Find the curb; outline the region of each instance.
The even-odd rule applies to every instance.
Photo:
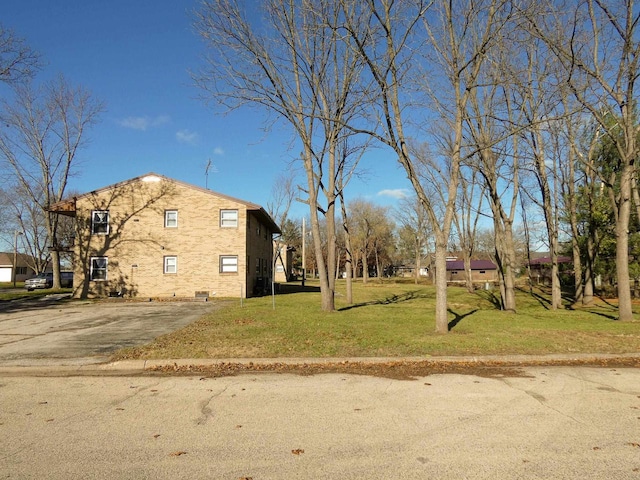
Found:
[[[356,364],[399,364],[413,362],[420,362],[428,364],[452,364],[463,363],[467,364],[482,363],[534,366],[548,363],[569,364],[576,363],[593,364],[604,361],[633,360],[640,362],[640,353],[629,353],[625,354],[559,354],[537,355],[503,355],[469,356],[415,357],[361,357],[341,358],[337,357],[325,358],[236,358],[214,359],[168,359],[146,360],[123,360],[108,362],[99,357],[60,360],[60,362],[31,360],[15,361],[10,364],[0,364],[0,374],[27,375],[44,375],[67,374],[88,375],[141,374],[155,370],[173,367],[177,369],[200,368],[221,366],[266,367],[272,366]]]

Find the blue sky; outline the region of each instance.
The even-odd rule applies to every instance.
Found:
[[[106,108],[99,123],[89,133],[90,143],[79,155],[79,174],[71,180],[69,189],[86,192],[152,171],[193,184],[205,186],[205,167],[209,158],[215,167],[208,179],[208,187],[213,190],[266,206],[271,196],[272,185],[280,172],[293,168],[291,162],[300,150],[291,145],[290,131],[286,125],[278,124],[268,132],[264,131],[265,112],[248,109],[221,116],[197,98],[199,91],[192,84],[188,70],[198,70],[203,45],[192,28],[191,12],[200,3],[195,0],[67,0],[2,0],[2,22],[42,55],[47,64],[37,78],[43,80],[63,73],[70,83],[83,86],[104,102]],[[360,163],[368,173],[349,187],[347,198],[362,197],[383,205],[396,205],[398,192],[409,192],[411,187],[391,152],[377,148]],[[298,203],[290,213],[297,218],[308,215],[308,207]]]

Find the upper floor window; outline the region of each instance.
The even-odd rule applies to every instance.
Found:
[[[224,228],[238,227],[238,210],[220,210],[220,226]]]
[[[178,224],[178,211],[176,210],[166,210],[165,213],[165,227],[168,228],[177,228]]]
[[[92,234],[109,234],[109,210],[96,210],[92,211],[92,215],[91,230]]]

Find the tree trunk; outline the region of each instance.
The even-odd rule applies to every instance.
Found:
[[[421,254],[419,245],[417,243],[415,253],[415,282],[416,286],[419,282],[421,265]]]
[[[436,333],[447,333],[449,330],[448,322],[447,299],[446,254],[447,256],[447,240],[440,232],[436,237],[435,270],[436,306],[435,310],[436,320]]]
[[[629,273],[629,226],[631,206],[631,183],[633,175],[633,162],[627,161],[620,179],[620,197],[617,220],[615,229],[616,243],[616,265],[619,315],[619,320],[624,321],[629,321],[633,320],[631,289]]]

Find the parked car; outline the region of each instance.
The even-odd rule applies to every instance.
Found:
[[[53,273],[40,273],[34,277],[26,280],[25,283],[25,288],[29,291],[36,289],[42,289],[51,288],[53,284]],[[73,272],[61,272],[61,284],[62,288],[69,288],[73,286]]]

